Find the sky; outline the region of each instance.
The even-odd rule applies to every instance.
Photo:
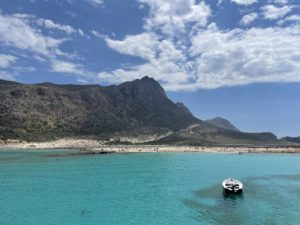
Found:
[[[241,130],[249,132],[262,131],[270,131],[279,136],[300,136],[300,106],[298,98],[300,94],[300,0],[0,0],[0,79],[14,80],[25,83],[38,83],[48,81],[61,84],[71,83],[78,84],[88,84],[111,85],[148,76],[155,78],[165,89],[169,97],[175,102],[180,101],[187,105],[193,114],[202,120],[219,116],[228,119]]]

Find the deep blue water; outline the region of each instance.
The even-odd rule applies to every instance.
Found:
[[[112,225],[116,224],[125,225],[173,225],[220,224],[225,225],[246,224],[273,224],[296,225],[300,224],[300,154],[214,154],[192,153],[148,153],[55,157],[51,157],[52,151],[45,152],[0,152],[0,225]],[[223,196],[220,182],[228,176],[233,176],[239,179],[244,183],[245,189],[242,196]]]

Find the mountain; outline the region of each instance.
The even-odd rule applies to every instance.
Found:
[[[59,85],[51,83],[31,84],[22,84],[8,81],[0,80],[0,139],[16,139],[40,141],[68,137],[108,138],[113,137],[138,137],[143,135],[162,136],[154,143],[165,144],[261,144],[278,142],[276,136],[270,133],[246,133],[240,132],[227,121],[220,118],[205,122],[194,117],[183,103],[174,103],[169,99],[160,84],[152,78],[146,77],[121,84],[104,87],[96,85]]]
[[[96,85],[58,85],[50,83],[46,83],[30,85],[0,80],[0,139],[14,138],[32,140],[54,139],[60,137],[84,136],[131,135],[148,134],[179,130],[191,124],[201,122],[193,116],[189,110],[181,103],[176,104],[169,100],[160,84],[153,79],[148,77],[117,85],[103,87]]]
[[[300,144],[300,137],[285,137],[281,138],[281,140],[287,142]]]
[[[239,132],[240,130],[235,127],[235,126],[231,124],[231,122],[225,119],[220,117],[217,117],[212,119],[206,120],[204,121],[211,124],[212,124],[218,127],[233,131],[235,131]]]
[[[212,126],[210,123],[204,122],[200,124],[196,124],[192,125],[187,128],[177,132],[175,132],[167,136],[153,142],[153,144],[190,145],[266,145],[277,144],[279,143],[276,136],[270,132],[254,133],[249,133],[237,131],[221,128],[218,126]]]

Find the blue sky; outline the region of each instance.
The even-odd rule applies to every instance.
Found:
[[[172,100],[184,102],[198,118],[205,119],[220,116],[227,118],[240,129],[247,131],[271,131],[280,136],[300,136],[300,106],[298,98],[300,94],[300,2],[296,0],[124,0],[0,0],[0,78],[29,83],[49,81],[57,83],[67,83],[111,85],[139,78],[147,75],[153,77],[161,83]]]

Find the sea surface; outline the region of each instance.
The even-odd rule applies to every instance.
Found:
[[[246,225],[265,224],[300,225],[300,154],[230,154],[182,153],[142,153],[97,155],[66,156],[64,151],[48,151],[10,152],[0,152],[0,225],[7,225],[155,225],[210,225],[215,224],[230,225],[241,224]],[[240,196],[224,196],[222,192],[221,183],[223,179],[231,176],[236,177],[244,183],[244,193]]]

